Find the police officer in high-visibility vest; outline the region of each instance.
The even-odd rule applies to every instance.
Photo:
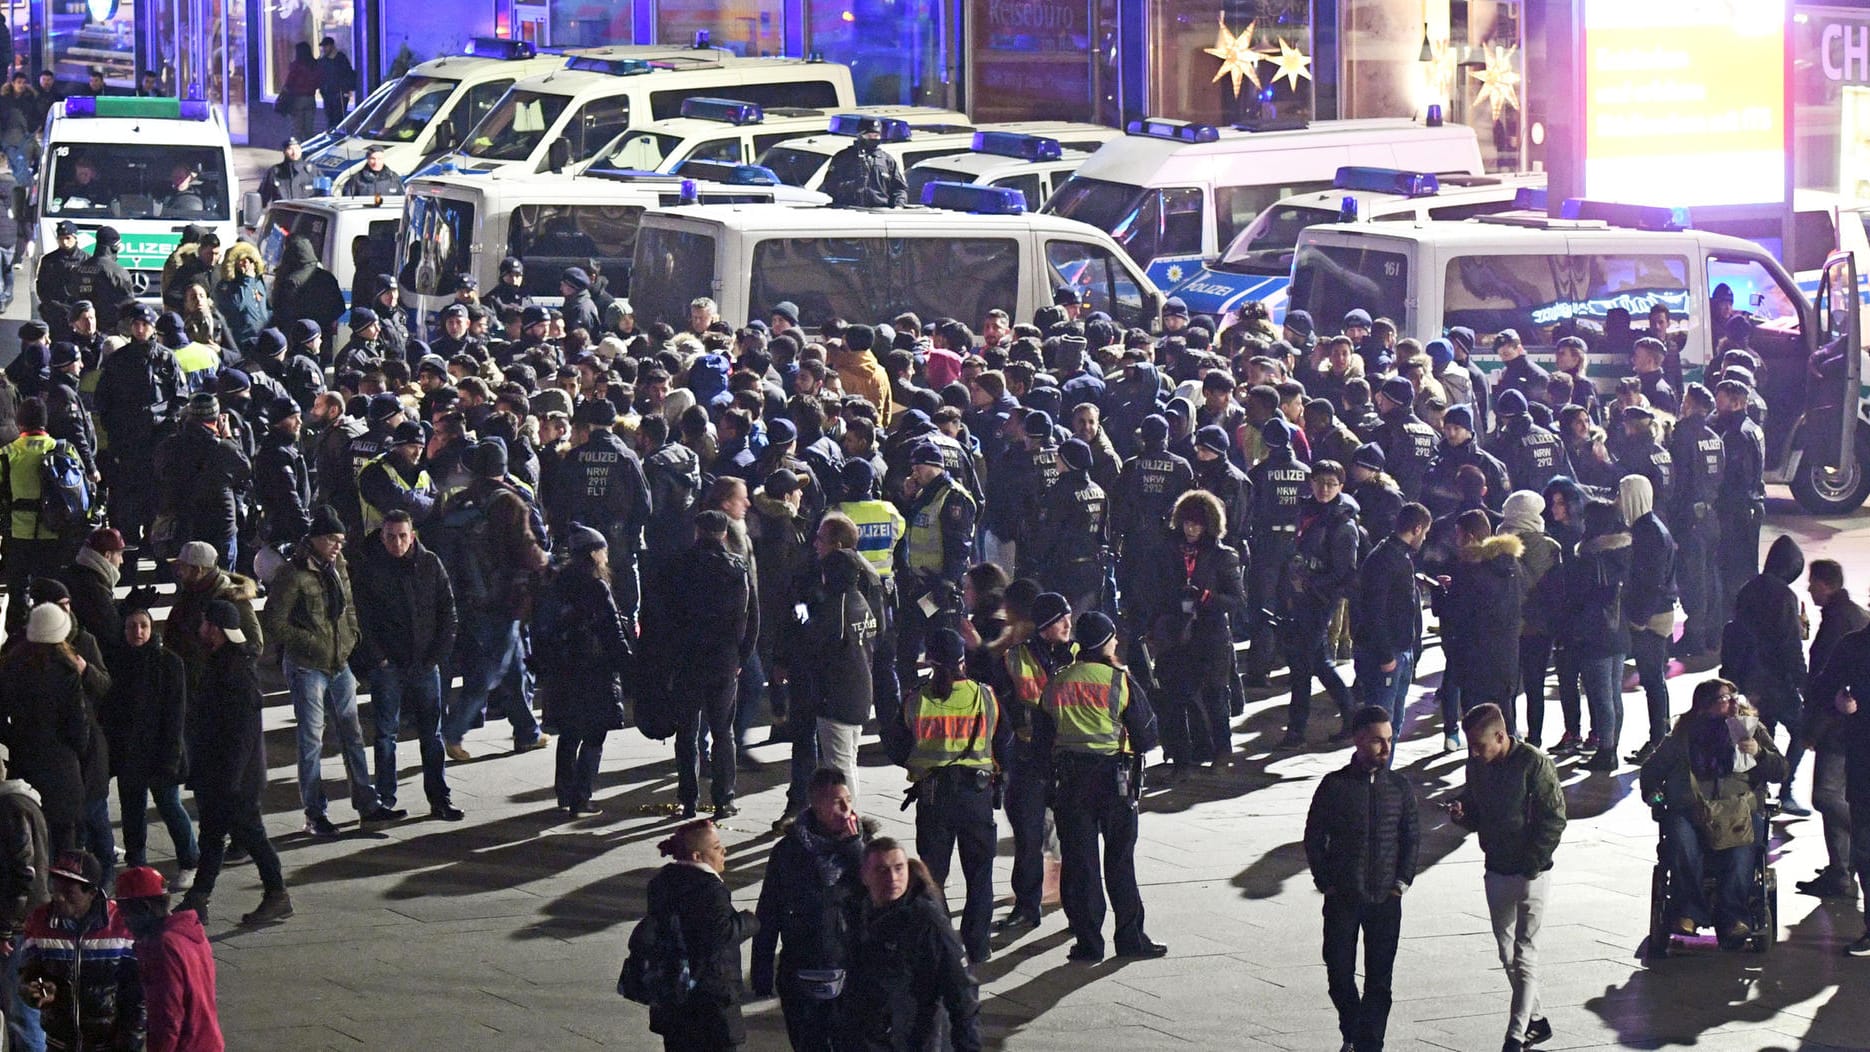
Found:
[[[994,670],[996,689],[1004,700],[1006,721],[1012,727],[1012,739],[1003,761],[1005,776],[1004,809],[1014,835],[1011,912],[995,925],[997,931],[1013,934],[1039,926],[1044,879],[1045,814],[1051,783],[1051,724],[1039,704],[1051,676],[1075,658],[1077,649],[1071,641],[1070,606],[1063,595],[1043,592],[1031,601],[1031,635],[1007,648]]]
[[[406,511],[418,526],[430,517],[437,504],[437,490],[429,474],[419,463],[426,441],[422,426],[412,421],[406,421],[397,425],[393,431],[389,448],[366,463],[358,475],[358,490],[365,533],[376,530],[390,510]]]
[[[1049,679],[1040,704],[1053,723],[1054,807],[1062,853],[1061,898],[1075,942],[1068,959],[1093,963],[1104,959],[1103,926],[1106,890],[1117,919],[1113,946],[1119,957],[1155,958],[1165,955],[1168,948],[1149,939],[1144,930],[1144,910],[1135,876],[1134,851],[1137,838],[1137,807],[1143,755],[1157,746],[1157,719],[1136,679],[1116,664],[1116,638],[1113,623],[1098,611],[1080,614],[1073,631],[1079,658]],[[1103,842],[1103,878],[1098,874],[1100,837]]]
[[[904,512],[909,526],[897,554],[898,615],[897,619],[898,675],[906,681],[913,677],[927,634],[937,627],[955,628],[960,618],[961,583],[971,560],[977,507],[974,498],[947,473],[941,451],[930,442],[916,445],[910,456],[913,496]]]
[[[927,650],[932,676],[929,684],[906,698],[902,714],[910,747],[906,761],[916,805],[917,852],[938,885],[944,885],[957,844],[967,891],[959,934],[971,962],[978,965],[990,958],[989,936],[993,898],[993,865],[997,844],[993,802],[996,756],[1001,752],[999,706],[991,687],[965,678],[965,643],[953,629],[939,628],[929,634]]]
[[[850,518],[857,528],[859,536],[857,550],[882,581],[885,608],[877,612],[879,622],[872,662],[873,693],[880,723],[888,724],[883,707],[895,707],[902,695],[896,666],[895,609],[897,602],[896,555],[907,529],[907,522],[894,503],[878,498],[874,468],[865,459],[846,460],[838,475],[843,500],[832,508]]]

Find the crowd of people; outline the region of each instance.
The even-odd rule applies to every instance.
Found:
[[[0,489],[9,613],[0,666],[0,736],[43,815],[45,854],[63,862],[18,901],[67,919],[90,915],[118,860],[107,798],[115,777],[122,815],[124,878],[146,892],[147,809],[152,799],[175,847],[176,914],[205,919],[231,844],[255,861],[266,892],[246,924],[284,921],[294,908],[262,821],[261,679],[278,673],[292,702],[304,833],[337,838],[321,767],[327,726],[339,743],[350,806],[364,829],[404,821],[395,761],[398,733],[413,726],[429,815],[459,821],[447,774],[489,715],[509,723],[515,753],[556,746],[555,801],[569,817],[600,812],[593,789],[608,734],[630,726],[673,743],[681,826],[647,905],[677,917],[693,986],[651,1012],[669,1048],[728,1048],[738,1041],[739,942],[752,938],[754,992],[779,994],[795,1048],[920,1048],[945,1030],[959,1049],[980,1042],[970,969],[1037,924],[1051,852],[1077,961],[1116,956],[1156,957],[1134,871],[1139,799],[1147,780],[1225,779],[1245,755],[1232,721],[1285,670],[1284,751],[1350,742],[1352,763],[1320,785],[1305,843],[1326,907],[1326,958],[1348,1048],[1380,1048],[1389,1001],[1386,966],[1354,984],[1355,945],[1392,957],[1417,842],[1414,791],[1388,767],[1434,612],[1446,665],[1436,692],[1444,751],[1469,750],[1469,786],[1452,817],[1481,831],[1490,908],[1515,996],[1506,1047],[1543,1041],[1533,942],[1564,817],[1554,760],[1605,775],[1636,763],[1674,815],[1694,816],[1696,793],[1739,800],[1772,783],[1782,811],[1807,814],[1790,787],[1809,739],[1832,860],[1813,892],[1855,896],[1851,874],[1870,880],[1870,799],[1870,737],[1849,696],[1870,669],[1840,637],[1865,625],[1834,562],[1811,566],[1829,662],[1803,655],[1797,545],[1782,537],[1760,566],[1764,412],[1747,317],[1716,291],[1724,340],[1706,382],[1681,383],[1679,336],[1659,309],[1611,398],[1587,377],[1585,341],[1567,335],[1543,369],[1511,329],[1491,340],[1503,370],[1482,371],[1469,329],[1420,344],[1357,309],[1328,331],[1301,309],[1274,324],[1260,303],[1217,321],[1168,300],[1158,333],[1122,329],[1068,284],[1033,319],[812,319],[783,301],[736,328],[702,297],[680,318],[642,320],[586,268],[565,268],[556,309],[528,301],[518,259],[485,294],[466,276],[431,334],[409,329],[390,275],[369,276],[350,306],[303,237],[288,237],[269,287],[256,252],[192,230],[165,269],[161,310],[126,295],[104,230],[94,257],[63,235],[36,278],[43,306],[0,390]],[[714,824],[739,814],[737,775],[767,741],[790,748],[780,840],[753,916],[731,911]],[[862,824],[859,740],[873,720],[887,758],[908,770],[916,856]],[[1730,891],[1699,901],[1708,832],[1684,816],[1678,927],[1713,924],[1729,944],[1748,934]],[[1706,697],[1674,721],[1665,684],[1671,656],[1740,685]],[[1626,660],[1648,706],[1646,744],[1620,756]],[[1012,909],[993,920],[997,810],[1013,829]],[[1725,753],[1697,718],[1754,720]],[[1314,734],[1315,680],[1337,721]],[[1561,720],[1544,718],[1553,677]]]

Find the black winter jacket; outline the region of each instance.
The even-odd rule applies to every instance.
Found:
[[[1807,676],[1798,598],[1791,588],[1804,571],[1804,557],[1796,541],[1790,536],[1780,536],[1769,549],[1762,572],[1741,587],[1734,600],[1735,617],[1723,635],[1721,676],[1735,682],[1768,717],[1785,718],[1784,705],[1798,705],[1797,692],[1803,688]]]
[[[383,547],[380,530],[371,532],[355,552],[355,571],[351,577],[361,632],[352,663],[368,672],[386,660],[399,668],[424,668],[438,665],[452,652],[457,628],[456,611],[449,577],[439,558],[417,540],[404,558],[395,558]]]
[[[625,725],[621,684],[633,676],[633,655],[630,641],[610,587],[593,576],[573,570],[561,570],[552,581],[547,598],[539,610],[550,612],[549,623],[541,626],[536,615],[534,626],[534,652],[546,713],[567,733],[619,730]]]
[[[807,674],[816,715],[846,724],[863,724],[870,710],[873,696],[872,668],[877,637],[882,629],[884,594],[881,581],[862,556],[851,550],[836,550],[821,561],[816,582],[806,596],[808,618],[802,626],[787,618],[789,629],[781,638],[781,648]]]
[[[1421,599],[1410,548],[1393,534],[1378,543],[1363,563],[1351,598],[1353,643],[1378,654],[1392,656],[1417,649],[1422,632]]]
[[[1624,611],[1623,592],[1631,569],[1632,545],[1630,533],[1621,530],[1586,539],[1563,564],[1565,613],[1557,623],[1558,633],[1567,651],[1580,660],[1601,659],[1629,653],[1630,641],[1628,619]]]
[[[677,677],[678,697],[685,697],[681,683],[710,682],[732,678],[753,652],[759,631],[758,594],[746,561],[728,552],[721,544],[704,538],[669,561],[660,584],[644,591],[653,608],[645,611],[644,624],[653,634],[657,671]]]
[[[1434,604],[1441,617],[1441,637],[1449,643],[1444,683],[1464,689],[1464,702],[1509,702],[1519,689],[1518,650],[1524,594],[1524,576],[1518,562],[1524,544],[1513,534],[1499,534],[1462,547],[1448,574],[1452,583],[1436,595]]]
[[[79,673],[58,656],[39,662],[30,651],[41,649],[29,643],[26,650],[8,655],[0,665],[0,738],[10,751],[9,773],[30,783],[41,794],[41,806],[49,826],[75,826],[87,801],[82,759],[89,748],[91,725]]]
[[[879,908],[864,899],[855,905],[850,923],[857,934],[851,955],[848,981],[838,1006],[839,1029],[853,1052],[934,1052],[941,1047],[938,1011],[946,1010],[953,1052],[977,1052],[981,1047],[976,984],[962,960],[962,950],[946,913],[914,877],[904,897]]]
[[[1672,610],[1676,595],[1674,574],[1677,546],[1672,534],[1654,511],[1638,518],[1630,527],[1631,542],[1629,576],[1625,594],[1624,616],[1631,625],[1640,626],[1654,615]]]
[[[1375,903],[1404,890],[1414,881],[1420,833],[1414,793],[1406,776],[1387,768],[1367,770],[1354,761],[1324,776],[1313,797],[1305,824],[1304,845],[1314,885],[1323,893],[1354,896],[1363,903]]]
[[[202,425],[191,423],[161,445],[157,460],[164,509],[177,516],[177,541],[200,540],[220,544],[235,532],[239,496],[251,486],[251,465],[233,442],[219,437]]]
[[[229,643],[208,655],[199,686],[192,694],[187,718],[191,766],[188,784],[199,794],[212,794],[227,799],[258,802],[266,784],[267,770],[262,725],[262,697],[252,651],[246,646]]]
[[[264,517],[261,539],[276,546],[293,542],[303,537],[310,527],[311,488],[308,467],[303,453],[293,439],[283,431],[269,430],[260,438],[253,466],[253,494]]]
[[[1355,585],[1360,538],[1357,522],[1359,508],[1354,499],[1341,495],[1326,506],[1308,498],[1302,503],[1294,558],[1283,576],[1285,600],[1292,611],[1294,622],[1309,624],[1329,617],[1338,600],[1348,597]]]
[[[874,823],[865,822],[856,834],[845,838],[821,831],[809,808],[794,820],[771,852],[756,912],[760,927],[752,942],[751,985],[755,997],[771,996],[800,971],[844,968],[849,960],[848,920],[857,902],[867,894],[858,876],[865,844],[875,831]]]
[[[729,890],[717,874],[687,863],[669,863],[648,882],[647,912],[660,917],[676,917],[682,929],[695,987],[682,1004],[651,1006],[651,1032],[689,1041],[680,1047],[725,1049],[745,1042],[745,1029],[739,1005],[742,989],[739,945],[753,934],[758,923],[751,911],[734,911]]]
[[[99,720],[109,744],[111,773],[127,786],[162,787],[182,785],[189,771],[186,732],[188,699],[185,669],[179,656],[153,640],[137,648],[119,644],[110,654],[112,688],[99,708]]]
[[[80,628],[88,632],[105,647],[114,647],[123,640],[122,619],[113,594],[114,582],[108,581],[98,569],[86,563],[92,558],[81,555],[80,560],[66,566],[57,575],[70,593],[71,611]]]

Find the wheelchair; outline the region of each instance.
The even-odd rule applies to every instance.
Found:
[[[1780,812],[1777,805],[1761,801],[1755,823],[1761,834],[1756,843],[1747,899],[1746,922],[1752,931],[1744,946],[1750,953],[1766,953],[1776,941],[1779,910],[1776,872],[1769,860],[1770,819]],[[1667,826],[1663,821],[1667,809],[1652,800],[1651,812],[1658,825],[1657,862],[1652,871],[1649,928],[1645,957],[1652,960],[1667,957],[1673,948],[1673,939],[1689,937],[1673,931],[1670,908],[1673,875],[1667,861],[1670,856]],[[1716,893],[1717,875],[1704,872],[1704,895],[1711,901]]]

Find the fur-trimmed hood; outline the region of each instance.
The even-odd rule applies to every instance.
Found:
[[[1631,548],[1633,541],[1632,536],[1628,531],[1620,530],[1588,539],[1580,543],[1578,551],[1580,555],[1591,555]]]
[[[1499,559],[1516,560],[1524,553],[1524,544],[1519,537],[1509,533],[1499,533],[1475,542],[1461,544],[1458,555],[1460,561],[1467,563],[1480,563]]]

